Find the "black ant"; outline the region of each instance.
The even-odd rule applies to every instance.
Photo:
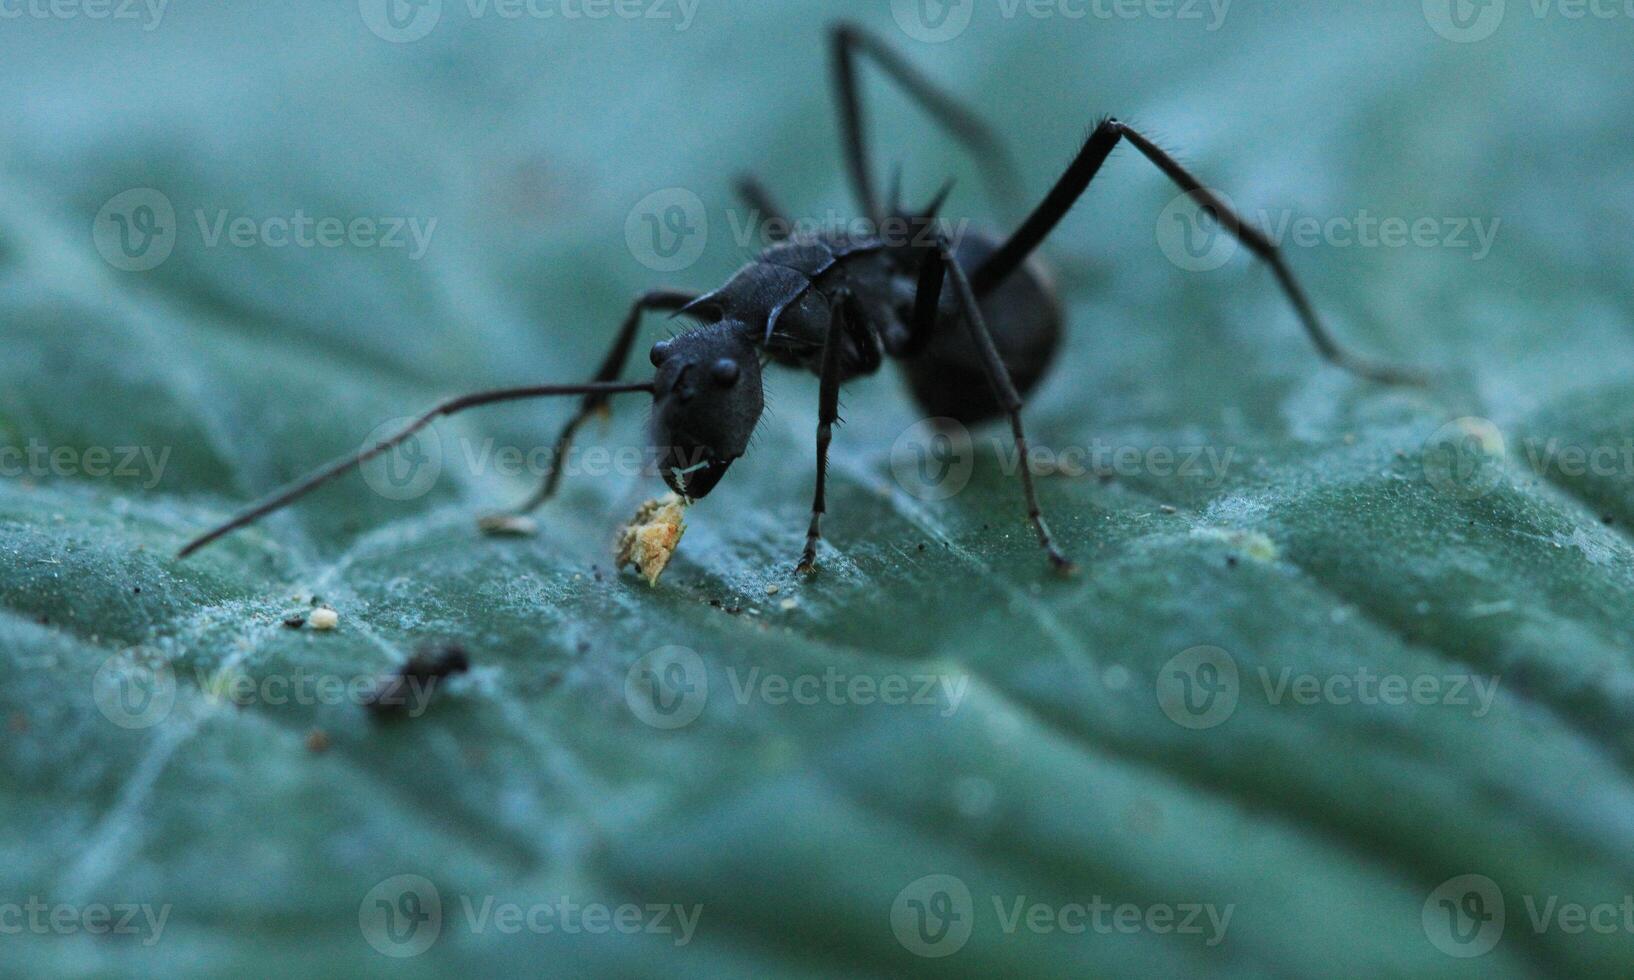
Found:
[[[181,557],[289,503],[329,480],[400,444],[438,418],[478,406],[545,396],[576,395],[584,399],[555,444],[558,465],[582,424],[617,394],[644,392],[654,397],[650,437],[666,484],[689,500],[705,497],[744,452],[762,413],[762,361],[814,371],[820,378],[815,499],[799,572],[813,571],[825,502],[827,455],[843,383],[878,370],[887,355],[900,362],[916,400],[928,414],[970,425],[1005,415],[1022,461],[1029,457],[1020,409],[1053,360],[1061,334],[1061,310],[1041,271],[1027,261],[1091,183],[1117,144],[1126,140],[1271,269],[1321,356],[1359,375],[1385,383],[1416,383],[1416,374],[1360,361],[1344,351],[1324,327],[1275,245],[1148,138],[1112,117],[1102,119],[1048,195],[1007,239],[969,233],[953,244],[935,228],[935,216],[950,187],[916,214],[900,209],[895,188],[882,205],[869,169],[856,70],[857,56],[867,56],[983,163],[987,177],[1003,182],[1013,170],[986,125],[920,74],[885,43],[853,25],[840,24],[830,33],[848,177],[865,216],[877,230],[891,223],[924,231],[903,242],[833,230],[776,241],[719,289],[703,295],[662,289],[637,298],[591,383],[527,387],[469,394],[440,403],[391,438],[334,463],[187,544]],[[644,312],[688,315],[697,325],[652,347],[653,381],[620,382]],[[1030,522],[1055,568],[1072,571],[1043,518],[1027,465],[1018,468]],[[772,219],[781,215],[757,181],[744,177],[737,188],[747,203]],[[531,511],[554,495],[562,472],[556,464],[521,512]]]

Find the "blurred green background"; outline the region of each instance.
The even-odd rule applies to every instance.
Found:
[[[1632,10],[1554,2],[1258,4],[633,2],[591,18],[577,2],[396,4],[354,3],[55,5],[0,3],[0,448],[0,803],[0,974],[548,975],[1619,975],[1634,967],[1634,922],[1571,930],[1564,908],[1620,909],[1634,885],[1634,402]],[[528,540],[482,539],[471,517],[525,497],[533,478],[469,465],[467,450],[544,445],[569,406],[518,405],[441,423],[442,476],[425,496],[396,502],[356,477],[182,565],[169,557],[190,534],[440,396],[486,386],[577,380],[591,373],[631,297],[649,286],[713,287],[752,255],[730,181],[750,169],[799,217],[849,216],[827,77],[827,24],[861,20],[994,122],[1040,197],[1099,115],[1114,112],[1172,149],[1250,214],[1349,228],[1370,218],[1431,222],[1431,240],[1399,247],[1323,235],[1288,256],[1335,329],[1355,350],[1436,370],[1429,391],[1385,390],[1319,361],[1266,272],[1239,255],[1212,273],[1176,268],[1159,241],[1174,188],[1124,149],[1049,244],[1070,323],[1063,354],[1026,413],[1040,446],[1130,449],[1144,465],[1041,480],[1046,510],[1085,573],[1065,583],[1047,576],[992,432],[978,432],[972,482],[954,498],[923,501],[892,477],[891,448],[921,418],[890,369],[846,389],[820,576],[793,578],[811,491],[815,380],[775,372],[755,448],[691,515],[681,554],[657,589],[610,569],[611,529],[659,484],[630,475],[573,478]],[[422,718],[374,725],[352,698],[272,697],[269,681],[367,678],[438,638],[462,642],[476,664]],[[876,170],[900,161],[911,201],[958,177],[949,215],[1002,225],[969,160],[869,72]],[[424,249],[212,241],[217,220],[402,218],[429,232]],[[1164,693],[1195,647],[1219,648],[1235,673],[1227,717],[1188,728]],[[666,272],[638,245],[647,215],[689,193],[708,229],[695,262]],[[1449,694],[1432,702],[1292,701],[1277,678],[1353,679],[1372,672]],[[696,932],[562,928],[562,904],[696,909]],[[108,936],[28,923],[34,899],[77,923],[97,903],[166,911],[164,929]],[[798,704],[765,685],[831,677],[941,692],[900,705],[847,692]],[[160,200],[175,212],[162,262],[118,251],[119,219],[164,235],[137,210]],[[641,685],[677,676],[686,725],[650,725]],[[1150,910],[1230,910],[1222,935],[1153,927]],[[1229,453],[1224,472],[1172,473],[1151,451]],[[342,613],[332,635],[279,625],[316,596]],[[1061,928],[1097,903],[1137,909],[1137,927]],[[644,407],[622,403],[601,445],[640,445]],[[99,477],[94,452],[146,449],[154,463]],[[513,932],[483,910],[548,908]],[[1486,707],[1452,699],[1452,685],[1497,690]]]

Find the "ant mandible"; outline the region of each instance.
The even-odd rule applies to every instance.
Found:
[[[581,406],[559,435],[543,486],[518,510],[529,513],[554,495],[562,473],[560,465],[581,425],[617,394],[645,392],[653,397],[651,446],[668,487],[692,501],[706,496],[744,452],[762,413],[762,361],[813,371],[820,377],[815,496],[799,572],[813,571],[824,511],[827,456],[843,383],[876,372],[887,356],[899,361],[916,400],[928,414],[970,425],[1005,416],[1021,461],[1029,457],[1020,407],[1050,366],[1061,335],[1061,310],[1044,276],[1028,260],[1095,178],[1113,149],[1125,139],[1272,271],[1321,356],[1361,376],[1384,383],[1418,383],[1414,372],[1363,362],[1343,350],[1322,323],[1273,242],[1247,223],[1179,163],[1135,129],[1109,116],[1099,123],[1048,195],[1007,239],[971,233],[951,243],[934,225],[949,186],[916,214],[901,210],[894,187],[883,206],[871,175],[856,70],[858,55],[866,56],[983,164],[985,176],[1007,188],[1013,169],[988,127],[879,40],[855,25],[839,24],[831,32],[832,62],[848,176],[863,213],[876,231],[890,222],[920,231],[903,241],[839,231],[794,235],[775,242],[719,289],[702,295],[670,290],[649,291],[634,302],[592,382],[506,389],[468,394],[436,405],[395,435],[331,464],[185,545],[180,558],[254,521],[407,440],[436,419],[478,406],[548,396],[582,396]],[[652,381],[619,382],[647,311],[687,315],[696,325],[651,348]],[[1072,571],[1041,513],[1028,465],[1018,466],[1029,521],[1055,569]],[[746,177],[738,182],[738,194],[768,217],[781,215],[759,183]]]

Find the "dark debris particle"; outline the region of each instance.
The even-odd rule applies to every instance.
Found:
[[[1600,517],[1602,524],[1609,526],[1615,524],[1615,518],[1611,515],[1607,514]]]
[[[321,596],[314,595],[310,600],[309,605],[315,608],[320,607],[324,604]]]
[[[286,628],[294,630],[302,628],[306,622],[305,616],[299,615],[292,615],[282,620],[282,625]]]
[[[133,594],[142,594],[142,587],[138,586],[134,586],[132,590]]]
[[[924,552],[926,549],[926,545],[922,542],[917,545],[917,550],[920,552]]]
[[[383,678],[363,703],[377,718],[413,717],[422,713],[439,683],[450,676],[466,673],[470,667],[469,656],[461,646],[451,644],[419,651],[393,673]]]
[[[1237,567],[1239,560],[1237,556],[1233,555],[1227,555],[1225,561],[1227,566],[1233,568]]]
[[[323,729],[313,729],[306,734],[304,741],[305,746],[310,753],[319,754],[327,751],[331,743],[328,735]]]

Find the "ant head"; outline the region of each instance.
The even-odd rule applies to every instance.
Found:
[[[689,499],[701,499],[714,488],[733,461],[744,453],[764,407],[759,356],[743,324],[730,320],[699,327],[654,345],[650,357],[656,369],[651,434],[662,476],[672,490]]]

